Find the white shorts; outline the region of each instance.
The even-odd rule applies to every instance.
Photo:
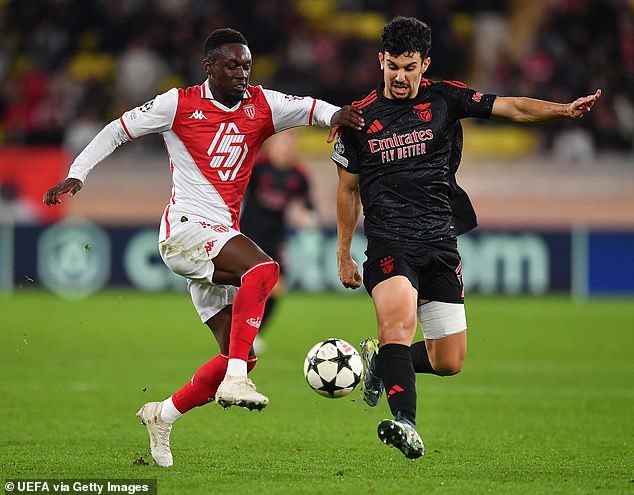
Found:
[[[417,312],[419,322],[425,339],[440,339],[463,331],[467,329],[464,304],[456,303],[450,303],[435,301],[431,301],[419,306]]]
[[[213,283],[214,264],[213,260],[228,241],[241,233],[228,226],[213,223],[187,215],[186,220],[170,224],[169,236],[159,243],[159,252],[165,264],[174,272],[188,279],[187,286],[197,311],[204,323],[222,309],[233,302],[237,287],[229,285],[218,285]]]

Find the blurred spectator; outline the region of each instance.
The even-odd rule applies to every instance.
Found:
[[[25,0],[0,3],[0,143],[61,143],[78,129],[64,130],[77,118],[79,128],[87,129],[86,117],[104,123],[170,86],[199,84],[202,55],[198,40],[217,27],[234,26],[248,34],[254,59],[253,82],[271,85],[292,94],[309,94],[343,105],[363,96],[381,81],[375,57],[380,26],[394,15],[415,15],[429,24],[435,33],[429,77],[433,79],[457,79],[498,94],[533,94],[546,100],[565,93],[571,98],[603,88],[602,118],[588,129],[598,150],[631,151],[633,142],[634,74],[634,4],[628,0],[553,0],[523,3],[512,0],[435,0],[431,3],[412,0],[331,0],[323,3],[304,0],[234,0],[230,3],[204,0],[114,0],[107,2],[87,2],[83,0]],[[554,144],[553,134],[566,131],[561,124],[540,128],[546,143]],[[87,111],[81,108],[90,95],[101,103]]]

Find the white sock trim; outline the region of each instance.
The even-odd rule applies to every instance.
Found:
[[[247,376],[247,362],[239,359],[234,358],[230,358],[228,361],[226,375],[235,376]]]
[[[174,405],[171,396],[162,402],[161,418],[166,422],[170,424],[174,423],[182,414]]]

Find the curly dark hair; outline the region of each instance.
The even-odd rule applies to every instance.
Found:
[[[237,30],[230,28],[222,28],[214,31],[205,39],[204,48],[205,57],[208,58],[212,55],[215,50],[226,44],[236,43],[248,46],[248,43],[245,37]]]
[[[382,52],[388,52],[395,56],[412,53],[419,52],[423,59],[427,57],[431,49],[431,28],[425,23],[413,17],[396,16],[384,28],[380,39]]]

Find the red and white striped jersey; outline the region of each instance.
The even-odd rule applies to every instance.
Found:
[[[161,240],[169,236],[169,221],[172,216],[190,215],[238,229],[239,209],[245,190],[250,178],[254,160],[264,141],[274,133],[293,127],[305,125],[329,126],[332,116],[339,108],[322,101],[307,97],[297,97],[249,85],[242,100],[230,109],[214,99],[206,80],[203,84],[185,89],[174,88],[146,103],[123,114],[118,120],[109,124],[73,162],[68,176],[84,181],[91,169],[122,143],[152,133],[161,133],[166,146],[173,181],[172,196],[166,209],[161,228]]]

